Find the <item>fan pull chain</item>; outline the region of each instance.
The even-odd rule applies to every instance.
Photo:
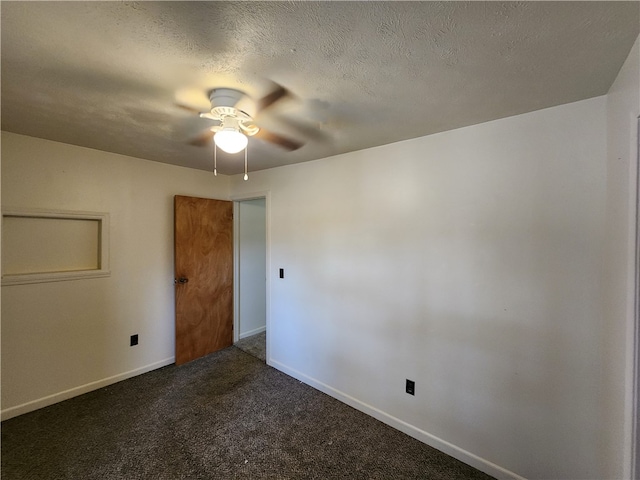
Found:
[[[214,176],[217,176],[217,147],[214,140],[214,171],[213,169]]]
[[[247,157],[248,145],[247,146],[244,150],[245,150],[244,169],[244,180],[247,181],[249,177],[248,178],[247,169]]]

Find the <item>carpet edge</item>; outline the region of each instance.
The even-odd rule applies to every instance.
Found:
[[[300,372],[276,360],[270,359],[268,365],[352,407],[426,444],[499,480],[526,480],[525,478],[505,468],[495,464],[483,458],[442,439],[359,400],[314,378]]]
[[[175,357],[174,356],[132,370],[108,377],[56,393],[12,407],[0,410],[0,422],[17,416],[34,411],[89,392],[151,371],[175,363]]]

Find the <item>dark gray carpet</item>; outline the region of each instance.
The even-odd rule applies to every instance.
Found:
[[[2,423],[1,478],[8,480],[33,479],[368,479],[485,479],[489,477],[278,371],[233,346],[181,367],[169,366],[7,421]]]
[[[235,343],[235,346],[248,353],[266,362],[266,331],[258,334],[242,339]]]

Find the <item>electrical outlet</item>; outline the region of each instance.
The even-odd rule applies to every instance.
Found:
[[[131,335],[130,340],[130,346],[133,346],[138,345],[138,334],[133,334],[135,335]]]
[[[407,379],[406,382],[406,393],[411,395],[415,395],[415,382],[411,380]]]

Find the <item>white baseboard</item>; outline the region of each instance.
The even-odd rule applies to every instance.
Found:
[[[269,359],[268,364],[281,371],[301,381],[362,412],[367,414],[388,425],[444,453],[500,480],[526,480],[526,479],[506,469],[418,428],[350,396],[273,359]]]
[[[166,359],[126,372],[70,389],[13,407],[1,410],[0,417],[2,421],[63,401],[118,382],[171,364],[175,362],[175,358],[171,357]]]
[[[323,383],[273,359],[269,359],[268,364],[273,367],[327,394],[360,411],[369,415],[398,430],[471,466],[500,480],[526,480],[525,478],[422,430]],[[175,358],[171,357],[136,369],[70,389],[10,408],[4,409],[0,412],[0,417],[2,421],[51,405],[118,382],[174,363]],[[266,329],[262,328],[245,334],[244,337],[260,333]]]
[[[240,339],[246,338],[263,332],[266,331],[266,326],[263,326],[243,333],[240,333],[239,338]]]

